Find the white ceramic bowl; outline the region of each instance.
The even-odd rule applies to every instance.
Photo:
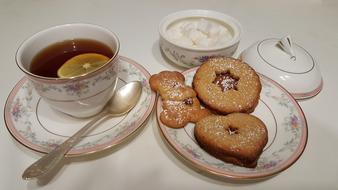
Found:
[[[237,48],[241,37],[242,29],[240,23],[235,19],[229,16],[222,13],[217,12],[208,10],[186,10],[173,13],[163,18],[159,25],[160,41],[159,41],[161,49],[164,55],[170,60],[176,64],[187,68],[197,66],[210,57],[219,56],[224,56],[228,57],[233,55]],[[209,47],[195,47],[183,45],[176,42],[172,40],[168,34],[168,29],[174,24],[181,21],[191,19],[203,19],[220,24],[220,25],[225,27],[230,32],[231,38],[225,44]]]

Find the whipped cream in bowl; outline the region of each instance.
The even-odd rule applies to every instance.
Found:
[[[193,67],[201,64],[210,57],[221,56],[225,56],[227,57],[232,56],[237,49],[240,40],[241,32],[241,25],[237,20],[225,14],[209,10],[184,10],[186,11],[181,11],[170,14],[161,20],[159,27],[160,39],[159,41],[162,52],[169,60],[178,65],[185,67]]]

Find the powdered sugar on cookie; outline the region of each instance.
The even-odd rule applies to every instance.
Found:
[[[201,108],[199,100],[196,98],[196,94],[194,90],[190,87],[185,85],[185,80],[184,76],[180,73],[175,71],[163,71],[159,73],[151,76],[149,82],[152,90],[158,92],[162,100],[162,106],[163,110],[160,114],[160,119],[162,123],[169,127],[175,128],[179,128],[184,127],[187,123],[192,122],[196,122],[206,116],[212,114],[208,109]]]

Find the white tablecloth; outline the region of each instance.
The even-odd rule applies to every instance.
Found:
[[[23,77],[23,73],[16,66],[14,56],[18,47],[23,40],[40,30],[56,25],[68,23],[80,22],[91,23],[103,26],[113,31],[119,36],[121,44],[121,55],[131,58],[141,64],[152,74],[165,70],[180,70],[182,69],[166,62],[159,49],[158,38],[158,24],[163,17],[170,13],[185,9],[210,9],[228,14],[238,19],[243,27],[243,35],[236,55],[256,41],[271,37],[280,37],[290,34],[296,42],[306,48],[317,61],[320,67],[324,82],[323,90],[316,97],[299,102],[305,114],[308,124],[309,133],[307,146],[303,154],[297,162],[289,168],[276,176],[256,182],[238,182],[216,179],[197,172],[189,167],[172,153],[163,141],[159,132],[154,114],[151,115],[149,121],[139,134],[130,142],[107,155],[87,158],[80,158],[66,164],[48,184],[42,184],[35,181],[25,181],[21,179],[21,174],[26,167],[41,156],[17,143],[8,132],[2,119],[0,130],[0,189],[6,190],[25,189],[82,189],[137,189],[141,190],[156,189],[293,189],[338,189],[338,152],[337,148],[338,140],[338,117],[337,113],[338,103],[337,99],[338,91],[338,64],[337,60],[338,48],[338,1],[330,0],[248,1],[240,0],[236,1],[216,0],[199,1],[193,0],[179,1],[175,0],[167,1],[143,0],[136,1],[122,0],[76,0],[72,1],[62,0],[55,1],[49,0],[0,0],[0,57],[1,107],[4,107],[7,96],[15,84]]]

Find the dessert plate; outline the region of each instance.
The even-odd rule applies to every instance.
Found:
[[[91,120],[75,118],[57,111],[48,106],[44,100],[39,96],[28,79],[25,77],[18,82],[9,95],[6,102],[4,113],[5,120],[7,128],[13,137],[19,142],[30,149],[43,153],[47,153],[56,146],[64,141]],[[125,139],[136,131],[143,125],[150,114],[155,103],[156,95],[151,90],[148,82],[150,75],[143,67],[136,62],[125,57],[120,56],[118,63],[119,71],[119,80],[118,85],[121,86],[130,81],[141,81],[143,85],[142,94],[138,103],[129,113],[123,116],[109,119],[103,122],[83,138],[84,139],[71,149],[66,156],[78,156],[97,152],[114,146],[121,143]]]
[[[235,179],[253,179],[262,178],[276,174],[290,167],[301,155],[307,143],[307,123],[303,112],[295,99],[282,87],[277,83],[267,77],[260,75],[262,86],[259,103],[255,110],[252,114],[258,117],[266,124],[268,131],[268,142],[258,161],[257,168],[250,168],[240,167],[217,159],[200,148],[195,139],[193,134],[194,124],[188,124],[185,128],[177,129],[170,128],[161,123],[159,116],[162,110],[162,103],[159,97],[157,104],[157,119],[160,130],[168,143],[176,152],[195,167],[203,171],[224,177]],[[183,72],[186,79],[186,84],[191,86],[193,78],[197,68],[193,68]]]

